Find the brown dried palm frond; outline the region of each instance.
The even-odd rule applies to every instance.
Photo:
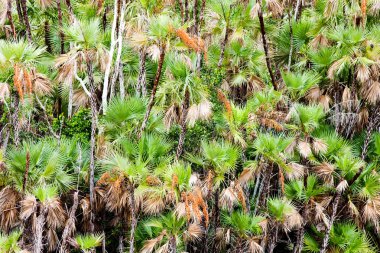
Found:
[[[277,18],[282,16],[283,11],[283,7],[281,3],[276,0],[269,0],[266,2],[268,10],[272,13],[273,17]]]
[[[372,104],[377,104],[380,100],[380,82],[376,81],[370,80],[362,86],[361,91],[361,93],[365,100]]]
[[[278,132],[280,132],[284,130],[284,128],[280,123],[275,120],[271,119],[264,118],[260,119],[260,121],[261,125],[265,127],[274,129],[275,130]]]
[[[313,102],[317,102],[322,94],[323,94],[322,90],[317,86],[315,87],[313,87],[308,91],[306,96],[305,96],[308,101]]]
[[[7,231],[11,228],[16,225],[19,219],[19,217],[18,204],[21,198],[20,194],[14,189],[8,186],[4,188],[3,188],[0,193],[0,227],[3,231]]]
[[[325,212],[326,212],[325,207],[324,207],[319,203],[315,201],[313,201],[314,207],[313,209],[315,214],[315,219],[317,222],[322,221],[327,225],[329,221]]]
[[[328,95],[321,95],[318,102],[319,102],[319,106],[320,105],[323,107],[324,111],[328,111],[330,109],[331,99]]]
[[[157,214],[161,212],[166,206],[166,204],[163,197],[156,193],[152,192],[150,193],[146,193],[143,203],[143,209],[144,213],[149,214]]]
[[[37,199],[32,195],[28,195],[21,201],[21,205],[20,218],[23,220],[27,220],[31,215],[36,213],[37,212],[38,204]]]
[[[289,166],[290,170],[285,170],[285,175],[287,179],[291,180],[298,179],[302,177],[303,177],[304,173],[305,173],[306,167],[300,164],[293,162],[292,162],[288,164],[288,168]]]
[[[327,147],[328,149],[326,142],[321,139],[314,138],[312,144],[312,148],[314,152],[314,153],[318,154],[319,153],[325,153],[327,151]]]
[[[59,240],[58,236],[55,230],[51,228],[50,227],[47,231],[46,235],[47,239],[48,249],[49,252],[52,252],[57,249],[58,244]]]
[[[349,187],[347,186],[349,186],[347,181],[346,180],[342,180],[341,183],[340,181],[336,188],[337,192],[342,193]]]
[[[290,214],[286,216],[286,219],[284,225],[285,230],[287,230],[289,231],[293,229],[297,229],[301,227],[303,223],[303,221],[302,217],[298,212],[298,211],[294,209]]]
[[[90,104],[88,103],[90,102],[89,97],[85,92],[83,89],[78,89],[74,91],[73,101],[75,106],[78,107],[85,107]]]
[[[212,106],[211,102],[207,100],[204,100],[198,104],[195,104],[191,105],[188,111],[186,118],[186,122],[187,122],[189,126],[194,126],[195,122],[198,120],[207,120],[211,117],[212,113]]]
[[[333,165],[326,162],[324,162],[319,165],[315,166],[312,168],[315,173],[320,177],[324,180],[323,181],[329,185],[334,185],[333,174],[335,170],[335,169]]]
[[[360,64],[356,69],[356,79],[362,83],[363,83],[369,80],[371,76],[371,70],[370,66],[364,64]]]
[[[204,233],[204,231],[202,227],[199,224],[195,223],[190,223],[188,227],[184,234],[185,240],[188,241],[200,241]]]
[[[309,143],[304,141],[299,141],[297,147],[298,150],[302,157],[306,158],[310,156],[312,153],[311,147]]]
[[[58,198],[54,198],[44,205],[47,207],[47,215],[46,219],[48,226],[55,230],[59,229],[63,227],[67,217],[59,199]]]
[[[52,6],[54,2],[53,0],[39,0],[37,1],[39,6],[43,9],[44,9],[48,8]]]
[[[380,1],[378,0],[373,0],[369,7],[369,13],[371,13],[371,15],[378,16],[380,12]]]
[[[21,79],[22,81],[22,74],[21,70],[19,66],[15,64],[14,67],[14,73],[13,80],[14,86],[16,89],[21,100],[23,100],[24,94],[23,89],[23,85]]]
[[[350,110],[352,101],[351,93],[351,89],[347,87],[346,86],[342,94],[342,103],[341,103],[344,108],[348,110]]]
[[[245,167],[237,179],[237,183],[241,185],[242,186],[246,186],[254,177],[256,171],[256,167]]]
[[[9,84],[5,83],[0,83],[0,101],[5,101],[5,99],[9,98],[10,94]]]
[[[249,238],[246,242],[247,253],[263,253],[263,249],[261,245],[259,243],[259,239],[256,237],[251,237],[253,238]]]
[[[380,199],[379,197],[375,197],[375,198],[367,200],[363,208],[362,216],[365,222],[370,222],[375,225],[376,228],[379,229],[380,207],[379,209],[380,203]]]
[[[222,207],[227,210],[232,211],[234,206],[239,202],[238,196],[237,195],[234,189],[234,183],[232,182],[230,186],[224,189],[223,190],[220,195],[219,204]]]
[[[152,239],[145,241],[143,247],[140,252],[143,253],[152,253],[157,244],[160,243],[166,234],[166,230],[163,230],[159,236],[153,239]]]
[[[177,124],[178,124],[180,117],[180,109],[178,105],[174,104],[169,107],[169,108],[166,112],[164,118],[164,124],[167,130],[171,128],[172,125]]]
[[[363,129],[368,123],[369,115],[368,109],[366,107],[362,107],[359,113],[358,118],[358,127],[359,129]]]
[[[33,78],[32,82],[33,90],[37,95],[50,95],[52,90],[50,80],[44,75],[39,73],[35,73],[33,70]]]
[[[317,36],[313,38],[313,39],[310,43],[311,46],[315,49],[317,49],[319,47],[324,47],[329,45],[329,42],[327,38],[322,34],[318,34]]]
[[[205,49],[204,42],[202,39],[195,36],[192,36],[189,34],[183,29],[177,29],[176,32],[176,34],[186,46],[192,49],[197,52],[203,52],[205,55],[206,62],[207,60],[207,53]]]
[[[231,120],[233,117],[232,107],[230,102],[224,94],[220,89],[217,90],[217,94],[219,101],[221,101],[223,103],[229,119]]]

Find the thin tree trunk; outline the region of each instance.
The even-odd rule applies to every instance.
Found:
[[[44,23],[44,33],[46,49],[48,53],[52,53],[52,48],[50,38],[50,25],[48,20],[46,19]]]
[[[180,9],[181,19],[183,24],[185,22],[184,19],[184,9],[182,0],[178,0],[179,5]]]
[[[56,0],[58,15],[58,24],[59,28],[60,44],[60,53],[63,54],[64,52],[64,34],[62,30],[63,25],[62,18],[61,0]]]
[[[120,93],[120,97],[124,99],[125,97],[125,92],[124,77],[123,68],[123,64],[120,60],[119,65],[119,79],[120,87],[119,85]]]
[[[189,4],[188,0],[184,0],[184,14],[185,12],[184,22],[187,22],[189,17]]]
[[[24,20],[25,25],[26,27],[26,31],[28,42],[32,42],[32,40],[31,29],[28,15],[27,11],[26,0],[21,0],[21,4]]]
[[[295,20],[297,20],[299,16],[299,12],[301,4],[301,0],[297,0],[295,12],[294,17]]]
[[[12,13],[12,0],[8,0],[7,3],[7,15],[11,28],[13,35],[13,39],[16,39],[16,32],[13,20]]]
[[[73,9],[71,4],[71,0],[67,0],[65,1],[68,8],[69,13],[70,17],[70,21],[71,23],[75,23],[76,21],[76,20]]]
[[[274,225],[269,227],[275,230],[274,231],[273,236],[271,236],[270,241],[268,248],[268,253],[273,253],[274,250],[276,246],[277,242],[279,224],[272,224]]]
[[[90,232],[94,232],[94,219],[95,201],[94,182],[95,160],[96,139],[97,117],[97,108],[96,95],[96,91],[93,73],[93,69],[92,60],[88,53],[86,56],[86,61],[87,73],[89,80],[89,87],[91,95],[90,97],[91,117],[91,129],[90,152],[90,169],[89,173],[90,203]]]
[[[43,251],[43,234],[45,222],[46,218],[45,218],[47,210],[47,209],[45,206],[41,205],[40,210],[41,208],[40,213],[37,218],[35,234],[34,243],[33,253],[42,253]]]
[[[130,183],[131,192],[130,195],[130,202],[131,222],[130,239],[130,243],[129,241],[130,246],[129,253],[133,253],[134,252],[134,248],[135,230],[137,225],[136,214],[135,205],[134,186]]]
[[[222,65],[224,58],[226,44],[227,44],[229,36],[229,22],[228,20],[226,27],[225,35],[223,40],[221,44],[221,50],[219,59],[217,67],[220,68]]]
[[[201,30],[204,20],[204,14],[206,2],[206,0],[202,0],[202,3],[199,16],[199,24],[198,33],[197,35],[198,39],[201,39]],[[196,67],[199,72],[202,66],[202,52],[197,52],[197,58]]]
[[[114,0],[114,11],[113,16],[114,14],[113,21],[111,31],[111,42],[108,60],[106,67],[104,79],[102,95],[102,100],[103,114],[105,114],[107,109],[107,102],[108,92],[109,78],[111,71],[111,67],[114,53],[115,47],[117,43],[115,34],[117,22],[118,10],[117,11],[118,4],[118,0]]]
[[[214,231],[213,235],[215,238],[217,230],[217,229],[219,226],[220,222],[220,218],[219,201],[219,189],[215,189],[217,190],[214,193],[214,202],[213,217],[213,221]],[[212,252],[215,253],[219,252],[218,251],[216,246],[216,242],[217,241],[213,240],[212,248]]]
[[[27,185],[28,178],[30,166],[30,155],[29,151],[27,151],[26,156],[26,162],[24,176],[23,180],[22,193],[26,193],[25,192]]]
[[[380,113],[377,107],[375,110],[370,117],[371,117],[369,122],[367,126],[366,137],[364,141],[362,150],[361,157],[363,160],[365,159],[367,155],[368,149],[371,139],[373,130],[380,124]]]
[[[172,235],[169,240],[168,251],[168,253],[176,253],[176,237],[173,235]]]
[[[144,47],[140,49],[139,70],[138,80],[137,87],[137,92],[138,96],[146,97],[146,57],[147,55],[145,47]]]
[[[338,207],[341,195],[341,193],[337,193],[334,197],[334,200],[332,206],[333,209],[332,214],[328,223],[325,234],[323,239],[322,246],[320,252],[320,253],[324,253],[327,251],[327,247],[329,242],[331,229],[336,218],[337,209]]]
[[[193,12],[194,28],[194,35],[198,35],[199,24],[198,15],[198,4],[199,0],[194,0]]]
[[[18,15],[19,21],[22,24],[24,24],[24,19],[22,14],[21,1],[22,0],[16,0],[16,7]],[[9,0],[11,1],[13,0]]]
[[[305,228],[306,225],[308,221],[307,219],[308,215],[308,203],[305,203],[305,205],[302,211],[301,215],[303,219],[303,223],[297,232],[297,239],[296,244],[293,250],[293,253],[301,253],[303,249],[304,240]]]
[[[120,236],[119,234],[119,240],[118,249],[117,249],[119,253],[124,253],[124,237],[122,233]]]
[[[164,64],[165,52],[166,47],[165,45],[161,45],[160,50],[160,54],[159,58],[158,65],[155,77],[153,84],[152,92],[150,98],[147,108],[146,113],[143,120],[139,135],[140,138],[145,129],[151,112],[153,106],[155,101],[155,97],[159,82],[162,72],[163,62]]]
[[[106,30],[107,22],[107,14],[109,10],[109,6],[107,4],[104,9],[104,11],[102,19],[102,24],[103,32],[107,31]]]
[[[73,204],[70,210],[69,216],[65,224],[65,226],[62,235],[61,246],[59,252],[60,253],[67,253],[69,252],[68,245],[68,239],[73,235],[75,231],[76,211],[78,207],[78,191],[76,191],[73,195]]]
[[[16,147],[17,146],[19,145],[19,108],[19,98],[17,94],[14,97],[14,102],[13,104],[14,110],[12,118],[12,124],[14,129],[13,130],[14,137],[13,141]]]
[[[290,48],[288,60],[288,65],[287,67],[289,72],[290,70],[292,60],[293,48],[293,32],[292,25],[291,12],[289,9],[288,14],[289,27],[290,35]],[[290,7],[289,8],[290,10]]]
[[[269,51],[267,42],[266,37],[265,27],[262,10],[261,1],[262,0],[259,0],[260,7],[258,13],[259,20],[260,24],[260,31],[262,36],[262,40],[265,54],[267,68],[270,75],[273,86],[275,90],[278,90],[278,87],[275,81],[275,79],[271,65],[270,60]]]
[[[120,77],[120,75],[123,75],[122,68],[121,58],[123,43],[123,39],[122,34],[123,36],[124,28],[125,24],[124,17],[126,6],[126,0],[120,0],[122,1],[122,5],[120,11],[120,20],[119,25],[117,31],[118,36],[117,43],[118,45],[116,58],[115,63],[114,73],[113,77],[111,81],[111,87],[115,88],[115,83],[117,79],[119,76],[119,80],[123,80],[124,76]],[[122,85],[120,82],[120,88],[123,88],[123,92],[121,89],[120,92],[120,96],[123,97],[125,92],[124,89],[124,82]],[[110,92],[113,93],[113,90]]]
[[[71,80],[69,84],[69,88],[68,105],[68,116],[70,119],[72,115],[73,103],[73,95],[74,97],[73,83]]]
[[[190,94],[188,89],[186,87],[186,89],[183,102],[182,105],[182,107],[180,127],[181,128],[180,133],[178,144],[176,152],[176,159],[178,160],[181,155],[182,155],[186,132],[187,128],[186,127],[186,119],[188,112],[190,101]]]

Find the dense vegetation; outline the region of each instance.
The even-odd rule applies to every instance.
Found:
[[[380,73],[380,0],[292,0],[241,1],[235,0],[136,0],[0,0],[0,253],[29,252],[169,252],[295,252],[329,252],[364,253],[380,251]]]

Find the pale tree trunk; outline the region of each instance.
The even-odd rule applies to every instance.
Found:
[[[265,26],[263,16],[262,9],[261,0],[259,0],[260,7],[258,13],[259,20],[260,24],[260,31],[262,36],[262,40],[265,54],[266,63],[268,71],[270,75],[273,86],[275,90],[278,90],[278,87],[275,81],[275,79],[271,65],[270,61],[269,50],[266,38]]]
[[[23,14],[25,26],[26,26],[26,31],[28,42],[30,42],[31,44],[32,40],[31,29],[28,15],[27,11],[26,0],[21,0],[21,6]]]
[[[43,205],[41,205],[40,208],[41,209],[40,212],[39,216],[37,218],[35,236],[34,241],[34,245],[33,252],[36,253],[42,253],[43,251],[43,234],[46,217],[47,208]]]
[[[146,55],[147,57],[146,48],[144,47],[140,49],[139,66],[139,73],[137,87],[137,92],[138,96],[140,96],[145,97],[146,95]]]
[[[69,88],[68,105],[68,116],[70,119],[72,115],[73,105],[73,98],[74,94],[73,85],[72,79],[69,83]]]
[[[338,207],[341,196],[341,193],[337,193],[334,197],[334,200],[332,206],[332,213],[330,219],[326,228],[326,231],[323,240],[321,248],[320,253],[326,253],[330,237],[330,233],[334,222],[336,218],[337,209]]]
[[[146,113],[143,121],[140,130],[139,136],[140,138],[145,129],[151,112],[153,106],[155,101],[155,97],[159,82],[162,72],[163,62],[164,64],[165,52],[166,47],[167,46],[163,45],[160,48],[160,54],[159,58],[158,65],[155,77],[153,84],[152,90],[149,102],[147,108]]]
[[[186,89],[183,102],[182,105],[182,107],[180,127],[181,128],[180,133],[178,144],[176,152],[176,159],[179,159],[183,151],[183,147],[185,139],[186,131],[186,119],[188,112],[190,100],[190,94],[188,89],[186,87]]]
[[[95,201],[94,182],[95,160],[96,139],[97,117],[97,109],[96,94],[96,90],[93,73],[93,69],[92,60],[88,53],[86,56],[86,61],[87,73],[89,80],[89,86],[91,97],[90,95],[91,118],[91,129],[90,152],[90,169],[89,173],[90,203],[90,231],[93,232],[94,230],[94,219]]]
[[[13,20],[12,13],[12,0],[8,0],[7,3],[7,15],[11,28],[13,35],[13,39],[16,39],[16,32]]]
[[[111,86],[114,90],[116,80],[118,76],[120,81],[123,77],[120,77],[120,74],[122,74],[122,69],[120,69],[122,65],[121,61],[121,57],[123,44],[123,35],[125,23],[124,18],[126,6],[126,0],[122,0],[122,5],[120,11],[120,20],[117,35],[118,33],[117,45],[118,45],[116,58],[115,63],[114,73],[113,77],[111,81]],[[120,89],[120,96],[124,96],[124,89],[122,92]],[[124,84],[120,84],[121,89]],[[110,92],[113,93],[113,91]],[[104,112],[104,107],[103,110]]]
[[[66,222],[62,235],[61,246],[59,252],[60,253],[67,253],[69,252],[68,245],[68,239],[74,234],[75,230],[75,224],[76,218],[75,214],[78,207],[78,191],[76,191],[73,195],[73,205],[71,209],[70,210],[69,216]]]
[[[131,221],[130,240],[129,245],[130,243],[129,253],[133,253],[134,251],[134,247],[135,231],[137,224],[136,215],[135,204],[136,206],[134,192],[134,187],[131,182],[130,185],[131,190],[130,195],[130,203]]]
[[[114,14],[113,21],[111,31],[111,42],[108,60],[106,67],[104,79],[102,95],[102,100],[103,114],[105,114],[107,109],[108,86],[109,82],[109,77],[111,72],[111,68],[115,47],[117,43],[115,39],[115,35],[117,20],[118,13],[117,9],[118,3],[117,5],[118,0],[114,0],[114,11],[113,16]]]

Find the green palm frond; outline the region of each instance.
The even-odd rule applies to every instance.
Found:
[[[79,235],[75,236],[75,241],[79,246],[82,251],[87,253],[88,252],[92,252],[90,251],[101,245],[104,235],[102,234],[85,234],[83,235]]]
[[[306,71],[302,72],[295,73],[291,72],[284,72],[282,73],[282,77],[287,88],[291,96],[294,100],[297,100],[301,98],[306,95],[310,88],[317,86],[320,80],[321,80],[321,76],[314,72]]]

